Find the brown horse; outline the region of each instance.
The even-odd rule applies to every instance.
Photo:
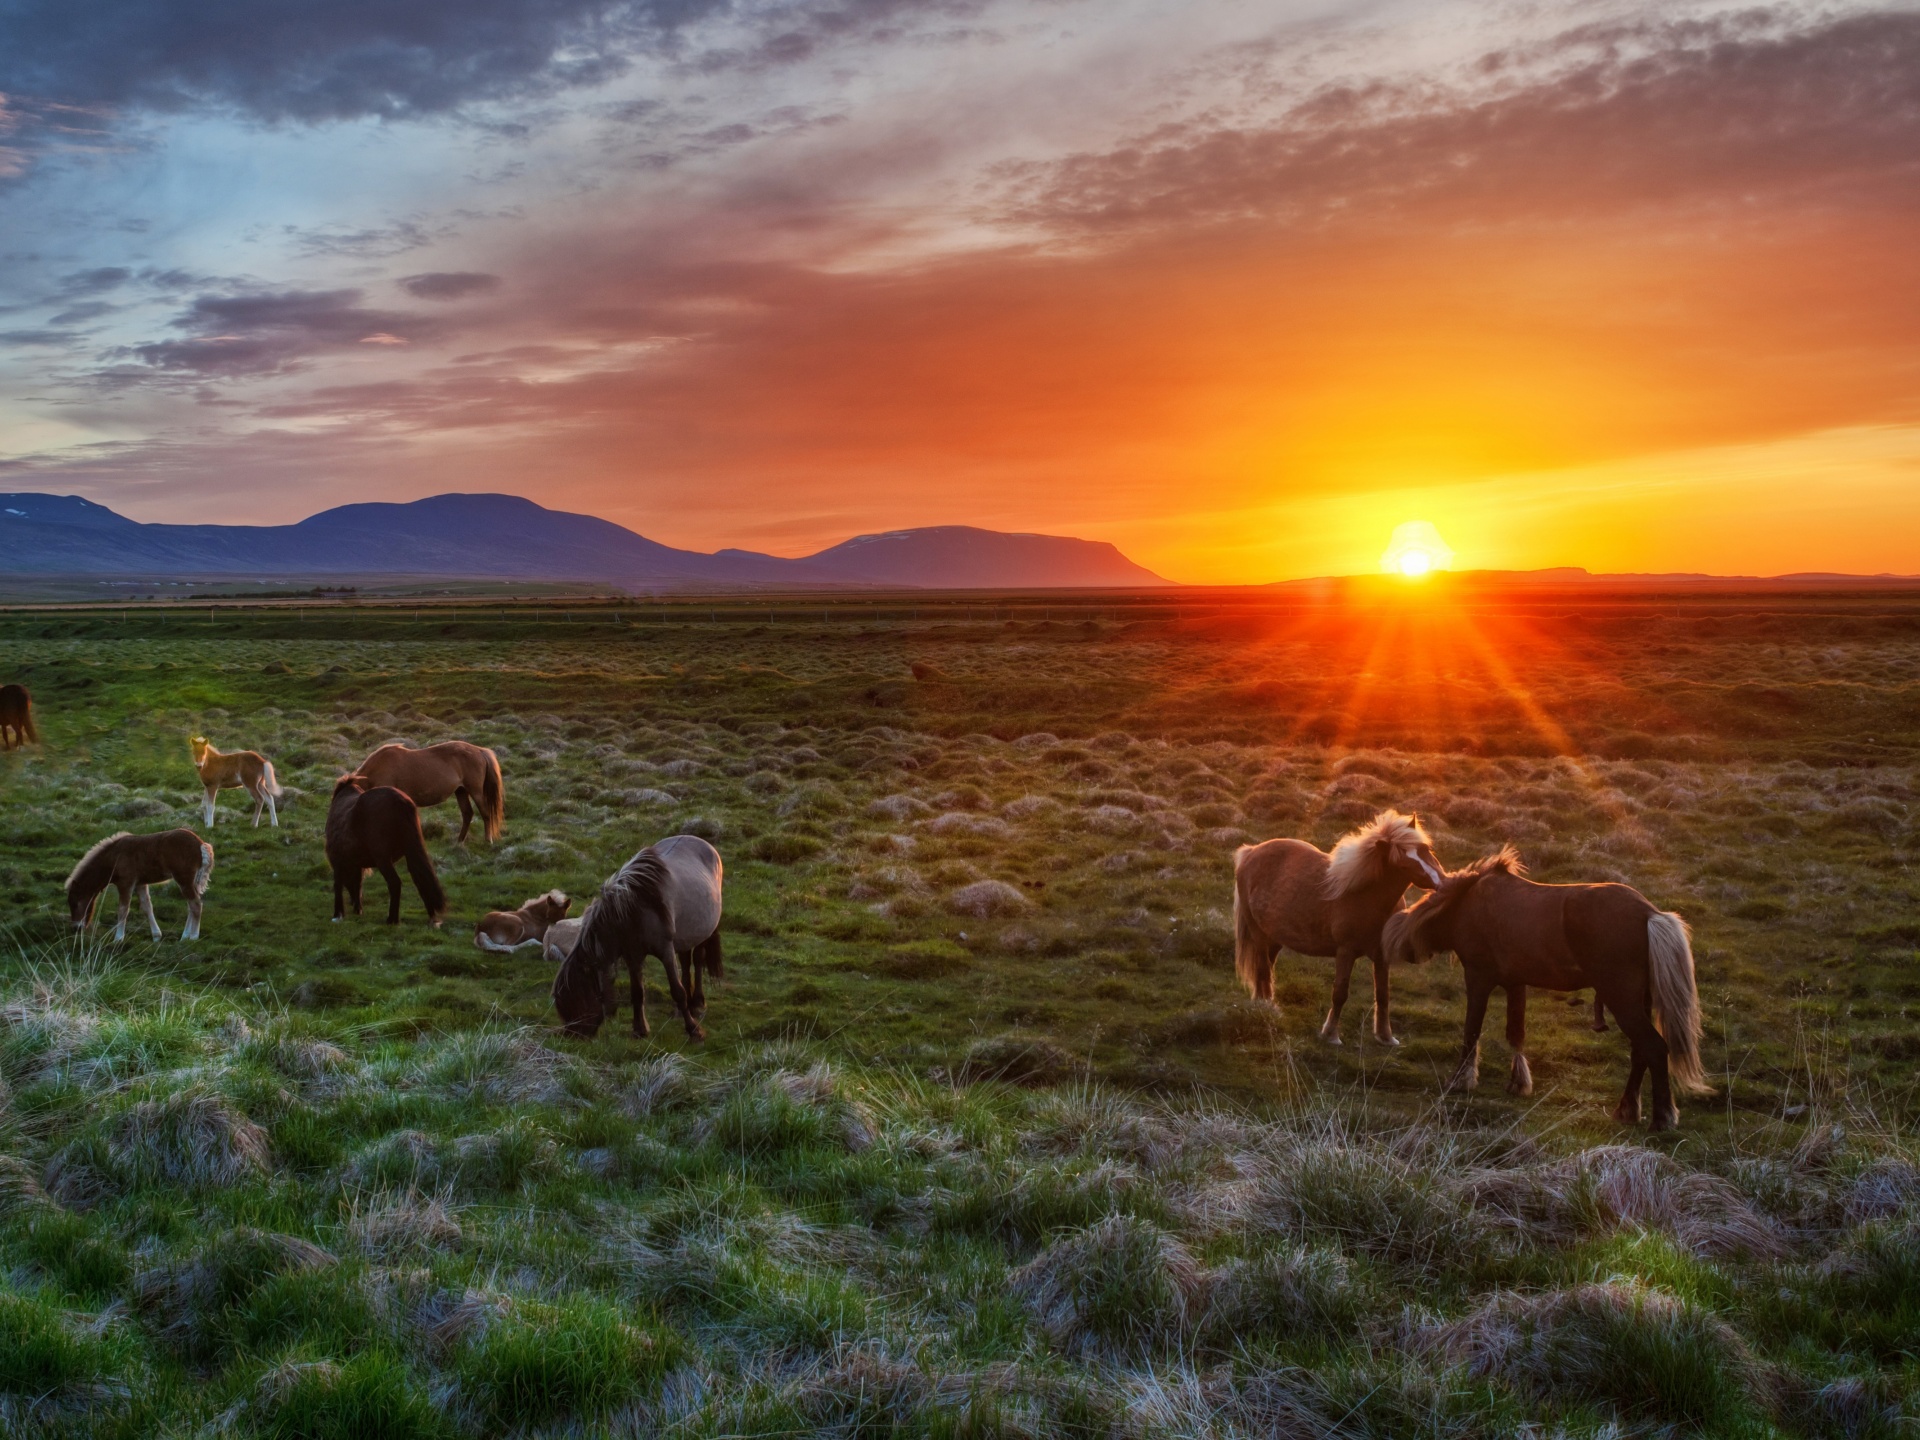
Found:
[[[114,939],[123,942],[132,898],[137,894],[154,940],[163,936],[153,908],[148,886],[172,880],[187,900],[188,917],[181,939],[199,939],[203,900],[214,864],[214,849],[189,829],[179,828],[146,836],[120,832],[95,844],[75,866],[64,884],[73,928],[80,931],[91,925],[99,896],[111,884],[121,896]]]
[[[343,919],[346,898],[350,898],[355,916],[362,912],[362,884],[367,869],[378,869],[388,885],[390,899],[388,925],[399,923],[402,885],[393,864],[403,858],[432,925],[439,926],[447,909],[447,898],[427,852],[415,802],[395,787],[370,785],[362,775],[348,774],[336,782],[325,827],[325,853],[334,874],[334,922]]]
[[[494,751],[462,741],[448,741],[417,749],[400,742],[385,744],[371,753],[357,770],[373,786],[390,786],[404,792],[421,808],[431,808],[451,798],[457,799],[463,822],[455,843],[464,845],[477,807],[487,841],[498,839],[504,821],[504,795],[500,767]]]
[[[32,715],[31,694],[24,685],[9,683],[0,687],[0,750],[9,750],[28,743],[38,743],[38,738]]]
[[[474,939],[477,947],[491,952],[507,952],[526,945],[541,945],[552,925],[565,918],[572,902],[566,894],[556,889],[526,901],[515,911],[490,911],[477,923]]]
[[[254,751],[218,752],[205,736],[196,735],[189,738],[190,752],[204,788],[204,820],[210,826],[215,823],[217,793],[224,788],[242,788],[254,800],[253,825],[257,829],[263,810],[269,813],[273,827],[277,828],[277,800],[283,792],[277,781],[272,763]]]
[[[1374,984],[1373,1034],[1380,1044],[1397,1045],[1391,1027],[1388,967],[1379,943],[1383,924],[1401,905],[1408,885],[1432,888],[1445,875],[1417,818],[1388,809],[1340,840],[1329,855],[1300,839],[1275,839],[1236,850],[1234,910],[1237,972],[1253,998],[1271,1001],[1273,960],[1278,949],[1336,960],[1332,1002],[1320,1033],[1330,1044],[1340,1045],[1339,1023],[1356,961],[1362,954],[1371,958]]]
[[[1679,915],[1659,910],[1635,889],[1621,884],[1544,885],[1527,880],[1517,853],[1510,846],[1447,876],[1435,892],[1387,921],[1384,943],[1389,959],[1420,961],[1449,950],[1459,957],[1466,979],[1468,1001],[1462,1055],[1448,1088],[1473,1088],[1478,1078],[1478,1044],[1491,991],[1498,986],[1507,992],[1507,1035],[1513,1058],[1508,1090],[1521,1095],[1532,1093],[1532,1076],[1524,1053],[1526,988],[1529,984],[1560,991],[1593,988],[1597,1004],[1612,1012],[1631,1043],[1631,1076],[1614,1115],[1623,1124],[1640,1118],[1639,1092],[1644,1074],[1652,1072],[1654,1131],[1678,1124],[1672,1085],[1697,1093],[1706,1091],[1699,1051],[1701,1020],[1688,928]]]

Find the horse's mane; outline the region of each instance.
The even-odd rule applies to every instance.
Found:
[[[556,888],[525,900],[520,908],[524,910],[544,901],[556,906],[565,905],[567,898],[564,893]]]
[[[668,908],[668,888],[672,877],[665,862],[655,849],[650,846],[638,852],[607,882],[593,908],[602,912],[606,920],[626,926],[636,923],[641,913],[648,912],[664,916]]]
[[[1527,870],[1517,850],[1509,842],[1492,854],[1482,857],[1446,874],[1440,885],[1406,910],[1392,917],[1388,922],[1390,930],[1399,928],[1410,941],[1419,942],[1426,928],[1448,915],[1482,879],[1497,872],[1523,878]]]
[[[107,848],[120,840],[129,837],[131,832],[122,831],[111,835],[99,841],[86,852],[76,864],[64,883],[64,888],[71,890],[83,873]]]
[[[1324,893],[1328,899],[1335,899],[1376,882],[1381,878],[1387,852],[1408,840],[1431,846],[1431,839],[1417,820],[1390,808],[1340,839],[1332,849]]]

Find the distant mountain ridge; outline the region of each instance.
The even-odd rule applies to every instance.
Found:
[[[396,575],[605,583],[634,588],[698,585],[803,586],[857,585],[941,589],[992,588],[1137,588],[1171,583],[1136,564],[1107,542],[949,526],[865,534],[799,560],[730,548],[714,554],[672,548],[598,517],[548,509],[521,497],[498,494],[446,494],[406,503],[361,503],[328,509],[290,526],[144,525],[79,496],[0,494],[0,572],[18,575],[105,575],[263,578]]]

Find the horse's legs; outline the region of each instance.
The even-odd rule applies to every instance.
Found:
[[[277,799],[271,791],[266,791],[266,800],[271,824],[273,828],[278,828],[277,813]]]
[[[461,813],[462,823],[455,844],[465,845],[474,814],[473,803],[466,787],[463,785],[455,789],[454,795]]]
[[[250,787],[248,793],[254,801],[254,807],[252,821],[252,828],[258,828],[266,805],[266,794],[263,788],[255,789]]]
[[[1387,961],[1384,955],[1384,947],[1376,947],[1382,953],[1370,953],[1373,975],[1374,996],[1373,1033],[1375,1040],[1382,1045],[1398,1046],[1401,1042],[1393,1035],[1390,1012],[1390,984]]]
[[[116,882],[120,899],[115,935],[116,942],[124,941],[133,892],[132,884]]]
[[[217,785],[210,784],[205,787],[203,812],[205,823],[210,826],[216,824],[216,811]]]
[[[379,864],[377,868],[388,886],[390,902],[387,923],[391,925],[398,925],[400,917],[402,890],[401,880],[398,873],[390,861],[386,861]]]
[[[629,955],[628,963],[631,985],[633,1014],[632,1033],[635,1038],[647,1038],[650,1034],[650,1025],[646,1017],[643,978],[644,955]]]
[[[668,939],[662,947],[662,959],[676,1010],[682,1018],[689,1038],[702,1041],[706,1038],[702,1027],[691,1009],[688,991],[682,976],[681,962],[672,941]]]
[[[158,942],[162,937],[162,931],[154,912],[149,885],[143,883],[136,888],[152,939]]]
[[[703,1017],[706,1007],[704,988],[704,976],[707,941],[689,953],[686,964],[690,1012],[695,1018]]]
[[[365,872],[357,863],[351,870],[347,880],[348,891],[352,904],[352,909],[355,916],[361,915],[363,910],[363,891]]]
[[[1593,1011],[1591,1027],[1595,1032],[1603,1033],[1608,1030],[1605,1014],[1604,1003],[1596,990],[1593,1002]]]
[[[1342,1044],[1340,1033],[1340,1015],[1350,992],[1351,976],[1358,954],[1342,946],[1336,956],[1334,980],[1330,1008],[1320,1031],[1321,1037],[1333,1046]]]
[[[334,907],[332,921],[337,923],[342,919],[345,912],[346,881],[342,871],[335,867],[333,878]]]
[[[1510,1093],[1525,1096],[1532,1094],[1533,1084],[1529,1066],[1524,1053],[1527,997],[1525,984],[1515,984],[1507,987],[1507,1026],[1506,1035],[1511,1053],[1511,1070],[1507,1088]]]
[[[1468,969],[1466,973],[1467,987],[1467,1004],[1461,1056],[1455,1071],[1445,1088],[1471,1090],[1477,1088],[1478,1074],[1479,1041],[1493,985],[1491,973]]]
[[[187,901],[188,917],[181,936],[182,940],[198,940],[201,936],[201,922],[203,897],[193,891],[192,875],[175,877],[175,884]]]

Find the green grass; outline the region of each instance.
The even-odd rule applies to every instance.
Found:
[[[828,620],[715,605],[356,612],[0,616],[0,671],[33,687],[45,745],[0,759],[0,896],[11,918],[0,970],[0,1428],[10,1434],[1223,1436],[1569,1434],[1896,1435],[1920,1412],[1920,1149],[1913,1140],[1919,609],[1903,599],[1471,604],[1430,614],[1245,604],[841,604]],[[1611,1125],[1626,1047],[1547,995],[1531,1011],[1536,1097],[1439,1096],[1458,1044],[1458,973],[1439,964],[1395,974],[1397,1052],[1363,1043],[1364,974],[1338,1050],[1317,1041],[1327,962],[1282,958],[1277,1013],[1237,995],[1227,934],[1232,846],[1271,833],[1330,840],[1383,804],[1419,809],[1451,864],[1512,838],[1545,879],[1625,878],[1694,923],[1715,1090],[1663,1138]],[[582,898],[640,844],[686,827],[712,835],[728,859],[727,979],[711,987],[705,1046],[685,1041],[652,969],[653,1040],[557,1038],[538,957],[477,952],[471,919],[556,885]],[[318,830],[329,780],[383,740],[458,735],[496,746],[507,777],[508,831],[498,846],[452,847],[449,806],[426,817],[455,918],[431,931],[408,890],[401,924],[333,923]],[[268,753],[291,789],[280,831],[246,829],[225,797],[203,942],[179,943],[180,902],[158,895],[167,941],[70,940],[58,889],[74,857],[106,832],[199,823],[186,735]]]

